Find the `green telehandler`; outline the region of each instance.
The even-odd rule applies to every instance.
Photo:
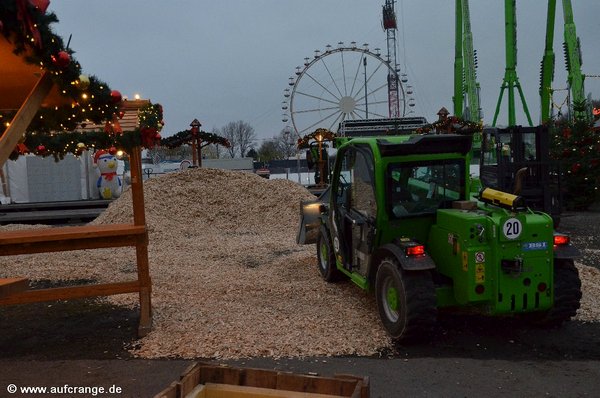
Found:
[[[373,137],[337,137],[335,143],[337,153],[329,187],[318,199],[301,203],[301,221],[297,239],[300,244],[316,243],[319,272],[328,283],[347,277],[362,289],[374,292],[381,321],[391,338],[398,341],[412,341],[431,334],[439,309],[467,309],[492,316],[519,316],[543,325],[558,326],[576,314],[581,298],[581,283],[573,260],[580,254],[567,237],[554,231],[552,217],[528,208],[522,197],[485,187],[472,195],[469,169],[472,140],[470,136],[447,134]]]

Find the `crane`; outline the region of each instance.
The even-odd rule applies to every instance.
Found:
[[[401,116],[400,109],[399,96],[398,67],[396,51],[396,36],[397,24],[394,6],[395,0],[386,0],[382,10],[383,14],[383,27],[386,33],[387,39],[386,38],[387,45],[388,61],[392,66],[388,74],[388,92],[389,114],[389,118],[396,118]]]

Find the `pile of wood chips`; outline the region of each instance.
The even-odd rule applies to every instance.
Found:
[[[146,181],[144,188],[146,216],[150,239],[149,254],[153,288],[152,299],[154,319],[153,330],[132,348],[133,355],[145,358],[174,357],[231,359],[256,356],[291,357],[338,355],[373,355],[392,345],[380,323],[374,298],[349,282],[329,284],[321,279],[316,266],[315,245],[299,246],[295,241],[299,220],[299,201],[314,198],[304,187],[288,180],[267,180],[250,173],[201,168],[172,173]],[[107,249],[6,257],[2,272],[7,275],[25,275],[32,279],[94,279],[105,282],[136,279],[135,250],[131,248]],[[584,293],[578,319],[588,321],[600,320],[600,270],[579,264]],[[132,202],[129,190],[93,222],[99,224],[132,222]],[[114,304],[137,306],[137,295],[120,295],[107,298]]]

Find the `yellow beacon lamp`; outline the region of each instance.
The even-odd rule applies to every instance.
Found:
[[[521,209],[525,208],[525,203],[524,199],[520,196],[504,192],[490,188],[484,188],[480,193],[479,198],[482,202],[493,205],[510,210],[514,210]]]

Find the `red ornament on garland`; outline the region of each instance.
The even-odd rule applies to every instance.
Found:
[[[69,64],[71,62],[71,58],[69,54],[65,51],[59,51],[56,56],[54,55],[51,56],[51,61],[52,59],[53,64],[62,69],[66,68]]]
[[[114,155],[117,153],[117,148],[115,146],[111,146],[109,149],[109,154]]]
[[[104,129],[104,133],[111,135],[113,132],[112,126],[110,122],[107,120],[105,123]]]
[[[580,163],[576,163],[571,166],[571,171],[574,173],[578,172],[581,168],[581,164]]]
[[[36,149],[37,154],[41,154],[40,155],[45,153],[46,151],[46,147],[43,145],[38,145]]]
[[[50,2],[50,0],[29,0],[29,4],[33,6],[37,9],[43,14],[45,14]]]
[[[122,119],[123,118],[125,113],[122,111],[120,111],[119,114],[119,119]]]
[[[113,102],[114,103],[118,103],[122,101],[122,97],[121,93],[117,90],[113,90],[112,92],[111,90],[111,98]]]

